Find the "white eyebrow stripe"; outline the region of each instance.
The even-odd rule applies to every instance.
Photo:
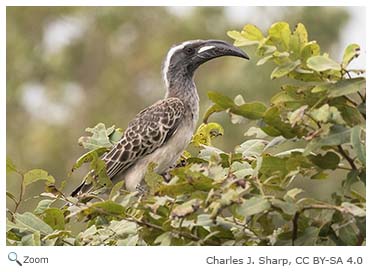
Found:
[[[205,46],[201,47],[198,51],[198,53],[202,53],[203,52],[211,49],[215,47],[216,46]]]
[[[176,51],[184,48],[184,46],[192,42],[190,41],[188,41],[181,44],[171,48],[168,52],[167,56],[166,57],[163,69],[163,78],[165,83],[167,87],[169,87],[169,83],[167,77],[168,70],[170,63],[171,59],[173,55]]]

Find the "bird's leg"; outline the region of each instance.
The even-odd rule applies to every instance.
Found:
[[[148,187],[144,181],[140,182],[138,185],[137,183],[136,190],[137,191],[139,196],[143,196],[147,194],[148,192]]]
[[[174,168],[177,168],[186,166],[188,164],[187,160],[188,159],[183,156],[182,155],[178,163],[175,164]]]
[[[169,171],[174,168],[171,167],[169,170],[161,174],[161,175],[165,181],[166,182],[168,183],[171,179],[172,177]]]
[[[172,174],[171,176],[170,171],[176,168],[178,168],[183,167],[187,165],[187,160],[182,155],[180,159],[177,163],[176,163],[168,168],[168,170],[161,174],[161,175],[167,183],[172,179]]]

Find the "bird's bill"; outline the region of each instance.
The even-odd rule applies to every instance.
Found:
[[[205,59],[205,61],[215,58],[223,56],[233,56],[243,58],[249,60],[249,57],[244,51],[233,45],[224,41],[218,40],[208,40],[204,42],[203,42],[199,49],[198,50],[198,57],[202,59]]]

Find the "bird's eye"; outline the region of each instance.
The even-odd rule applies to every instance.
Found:
[[[185,47],[184,50],[185,53],[189,55],[193,54],[194,53],[194,49],[191,47]]]

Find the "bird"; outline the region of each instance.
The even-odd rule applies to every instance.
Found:
[[[194,80],[194,74],[198,67],[210,60],[224,56],[233,56],[249,60],[248,55],[242,50],[227,42],[220,40],[190,40],[173,45],[169,50],[163,63],[162,75],[166,90],[165,98],[157,102],[138,113],[125,130],[122,138],[106,153],[101,158],[105,163],[107,175],[114,184],[124,179],[126,190],[133,191],[141,190],[143,179],[150,163],[155,163],[154,171],[160,175],[174,165],[190,142],[195,130],[199,115],[199,97]],[[93,185],[84,180],[70,195],[75,196],[89,192]]]

